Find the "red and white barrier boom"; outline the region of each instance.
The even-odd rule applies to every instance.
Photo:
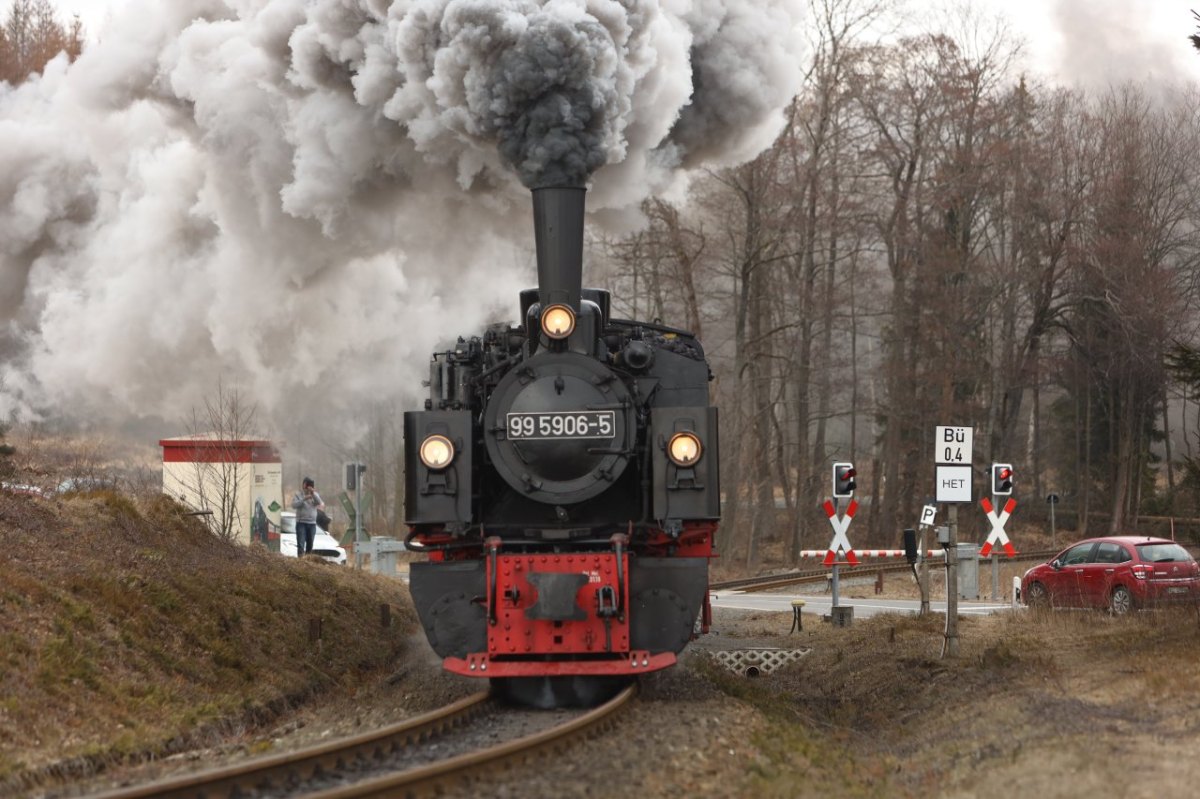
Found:
[[[858,505],[856,500],[851,499],[844,515],[839,517],[832,501],[827,499],[824,504],[824,508],[834,532],[834,536],[825,554],[824,565],[829,566],[835,565],[839,551],[843,551],[847,562],[853,566],[858,566],[858,560],[846,534],[850,523],[857,510]]]
[[[903,558],[906,554],[905,550],[900,549],[890,550],[854,550],[857,558]],[[798,557],[803,559],[816,558],[824,559],[828,554],[828,550],[800,550]],[[944,557],[945,551],[941,549],[936,550],[925,550],[923,556],[929,558]]]
[[[1010,541],[1003,528],[1011,513],[1015,508],[1018,502],[1012,497],[1008,498],[1001,512],[995,514],[991,500],[984,496],[979,502],[991,524],[992,530],[979,553],[979,557],[988,557],[995,543],[1001,544],[1008,557],[1015,557],[1017,553]]]

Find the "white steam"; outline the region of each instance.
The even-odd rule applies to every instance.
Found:
[[[524,185],[589,183],[589,210],[632,211],[648,195],[679,188],[692,169],[736,163],[768,146],[801,79],[797,0],[132,0],[77,63],[54,62],[42,77],[15,89],[0,87],[0,413],[180,417],[211,394],[218,378],[238,386],[277,424],[310,412],[335,420],[379,397],[416,399],[433,343],[515,314],[516,291],[531,282],[529,201]]]

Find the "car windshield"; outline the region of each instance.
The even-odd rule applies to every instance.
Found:
[[[1149,543],[1136,545],[1140,558],[1145,562],[1158,562],[1191,561],[1191,556],[1183,547],[1175,543]]]

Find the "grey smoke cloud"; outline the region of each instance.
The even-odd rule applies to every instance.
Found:
[[[1056,50],[1058,71],[1067,82],[1094,89],[1102,89],[1126,82],[1143,82],[1152,87],[1175,81],[1187,73],[1185,66],[1193,63],[1198,56],[1186,37],[1191,31],[1192,16],[1189,10],[1196,4],[1174,3],[1173,12],[1178,21],[1177,33],[1168,38],[1139,22],[1150,13],[1163,13],[1162,7],[1170,4],[1149,3],[1145,0],[1054,0],[1052,5],[1053,17],[1061,44]]]
[[[447,335],[476,328],[491,318],[512,318],[517,290],[531,280],[528,186],[587,182],[590,209],[628,218],[647,195],[679,190],[693,169],[739,163],[770,144],[801,78],[801,0],[172,0],[133,0],[75,65],[55,62],[40,79],[0,94],[0,415],[71,411],[80,415],[181,417],[221,380],[241,387],[273,422],[294,425],[307,413],[336,419],[377,397],[417,398],[430,349]]]

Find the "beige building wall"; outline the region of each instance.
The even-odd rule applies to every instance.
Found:
[[[232,469],[236,481],[233,507],[237,509],[237,540],[243,543],[250,543],[255,502],[260,500],[269,520],[277,527],[281,522],[280,514],[283,509],[282,482],[282,464],[278,462],[224,464],[209,462],[163,462],[163,492],[197,511],[214,509],[219,502],[223,470]]]

